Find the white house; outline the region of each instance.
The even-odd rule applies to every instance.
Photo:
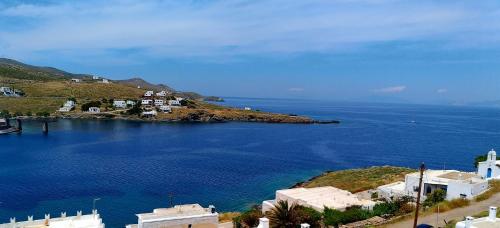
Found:
[[[462,172],[455,170],[425,170],[423,177],[423,188],[420,195],[425,198],[429,194],[438,189],[446,190],[446,199],[450,200],[458,198],[470,199],[482,193],[488,189],[488,181],[473,173]],[[420,173],[416,172],[405,175],[405,187],[404,192],[411,196],[417,196]]]
[[[131,105],[132,106],[136,105],[136,102],[131,100],[127,100],[126,103],[126,105]]]
[[[376,188],[378,195],[378,197],[383,198],[389,201],[391,201],[402,197],[406,195],[411,195],[411,192],[406,193],[405,188],[405,182],[399,181],[397,182],[396,182],[385,185],[380,186]]]
[[[117,108],[126,108],[127,106],[127,105],[126,101],[122,100],[114,100],[113,102],[113,106]]]
[[[153,100],[149,99],[143,99],[141,102],[142,105],[152,105],[153,104]]]
[[[153,117],[157,115],[157,112],[154,110],[145,110],[142,112],[142,116],[145,117]]]
[[[88,111],[90,113],[100,113],[100,108],[96,107],[90,107]]]
[[[87,215],[83,215],[82,211],[78,211],[76,216],[66,216],[66,212],[62,212],[60,217],[55,218],[51,218],[50,214],[45,214],[44,219],[40,219],[34,220],[32,216],[28,216],[28,221],[16,221],[16,218],[10,218],[10,223],[0,224],[0,228],[9,228],[30,227],[35,228],[39,227],[50,228],[105,228],[105,225],[96,210],[94,210],[92,214]]]
[[[250,111],[253,110],[249,107],[244,107],[244,110],[246,111]]]
[[[154,209],[152,213],[137,214],[139,224],[127,225],[126,228],[152,228],[165,227],[180,228],[182,227],[217,228],[219,224],[218,221],[218,214],[213,206],[209,206],[208,208],[204,208],[198,204],[190,204],[186,205],[177,205],[172,208],[164,208]]]
[[[171,112],[172,111],[170,106],[166,105],[162,105],[158,108],[163,112]]]
[[[169,106],[181,106],[181,105],[180,101],[176,100],[169,100],[168,103]]]
[[[109,84],[110,83],[108,79],[104,79],[104,77],[101,82],[100,80],[100,83]]]
[[[372,209],[375,204],[372,200],[359,199],[358,196],[347,191],[329,186],[324,187],[308,188],[297,188],[281,190],[276,191],[276,196],[275,200],[270,200],[262,202],[262,211],[266,212],[272,209],[277,202],[282,201],[286,201],[290,204],[296,203],[303,206],[312,208],[320,212],[324,210],[324,207],[332,208],[343,211],[347,208],[355,205],[360,206],[366,209]]]
[[[144,97],[149,97],[153,96],[154,92],[155,91],[146,91],[144,95]]]
[[[73,78],[72,77],[71,81],[76,83],[80,83],[81,81],[81,79]]]
[[[94,76],[96,75],[92,76],[92,79],[94,80],[98,80],[101,78],[98,76]]]
[[[164,105],[164,100],[156,99],[154,101],[154,105],[156,106],[160,106]]]
[[[181,101],[185,99],[181,97],[180,97],[175,97],[176,100],[180,102]]]
[[[70,100],[68,100],[59,110],[59,112],[67,112],[71,111],[75,106],[76,104],[74,101]]]
[[[156,92],[156,96],[161,97],[165,97],[167,94],[167,92],[165,91],[161,91],[157,93]]]
[[[478,165],[477,174],[482,177],[489,180],[490,179],[500,179],[500,161],[497,161],[496,154],[496,153],[492,148],[492,150],[488,152],[487,159],[487,160],[483,162],[479,162]]]
[[[500,227],[500,219],[496,217],[497,213],[497,207],[490,207],[489,210],[488,217],[477,218],[469,217],[471,216],[467,217],[465,221],[458,222],[455,226],[455,228],[491,228]]]

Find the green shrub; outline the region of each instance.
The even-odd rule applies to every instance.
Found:
[[[441,189],[438,189],[431,193],[432,194],[427,195],[427,197],[423,204],[424,207],[429,207],[441,202],[445,200],[446,196],[446,191]]]
[[[377,216],[388,215],[395,215],[398,210],[398,206],[396,203],[392,202],[383,202],[385,203],[380,203],[376,204],[373,208],[373,215]]]
[[[234,218],[233,219],[233,223],[234,227],[248,228],[257,227],[259,223],[259,219],[264,216],[263,215],[259,206],[253,206],[251,209]]]

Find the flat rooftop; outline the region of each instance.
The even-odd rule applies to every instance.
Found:
[[[368,200],[360,200],[356,195],[344,190],[343,190],[329,186],[325,187],[309,188],[296,188],[292,189],[280,190],[276,192],[276,200],[285,200],[285,198],[290,198],[293,200],[297,201],[297,203],[302,205],[306,204],[318,210],[322,210],[325,206],[331,208],[335,208],[340,209],[356,205],[365,206],[373,205],[375,202]]]
[[[42,219],[30,221],[23,221],[17,222],[15,227],[34,228],[104,228],[104,223],[103,225],[102,220],[99,216],[99,214],[95,215],[97,216],[92,215],[88,215],[65,217],[53,218],[49,219],[49,226],[45,226],[45,219]],[[0,224],[0,228],[12,228],[12,226],[9,222],[4,224]]]
[[[428,170],[424,171],[424,180],[426,183],[437,184],[448,184],[448,182],[453,181],[466,181],[472,183],[477,183],[481,181],[484,181],[480,176],[474,173],[464,172],[459,171],[455,170]],[[407,174],[410,176],[415,177],[419,177],[420,173],[418,172],[414,172],[416,173]]]
[[[144,221],[149,220],[155,220],[162,219],[160,220],[179,219],[185,218],[187,217],[200,216],[217,215],[217,213],[211,213],[210,208],[204,208],[198,204],[189,204],[185,205],[177,205],[172,208],[160,208],[156,209],[151,213],[147,213],[137,214],[138,217]]]

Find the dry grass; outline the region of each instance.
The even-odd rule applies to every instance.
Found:
[[[489,183],[490,189],[480,195],[479,195],[475,197],[475,201],[478,202],[483,201],[500,192],[500,180],[490,180]]]
[[[404,180],[405,175],[409,173],[415,172],[415,170],[407,168],[387,166],[383,166],[379,167],[373,167],[362,169],[356,169],[328,172],[302,184],[300,186],[309,187],[331,186],[353,192],[359,192],[375,188],[382,185]]]
[[[219,213],[219,221],[220,223],[231,222],[234,220],[232,219],[241,215],[241,213],[237,212],[225,212],[223,213]]]
[[[56,111],[65,101],[65,99],[57,98],[28,98],[26,97],[18,98],[0,97],[0,110],[8,110],[11,114],[18,112],[25,114],[28,112],[32,112],[34,114],[38,112],[47,112],[52,113]]]
[[[454,199],[450,201],[445,201],[438,203],[438,204],[431,207],[430,212],[434,213],[438,212],[438,205],[439,207],[439,213],[449,211],[458,208],[465,207],[470,205],[470,200],[464,199]]]

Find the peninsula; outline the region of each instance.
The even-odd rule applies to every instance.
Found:
[[[272,113],[255,110],[249,107],[241,108],[235,108],[218,105],[223,99],[212,96],[204,96],[194,92],[188,92],[178,91],[166,85],[150,83],[140,78],[134,78],[127,80],[112,80],[101,76],[86,74],[74,74],[50,67],[41,67],[29,65],[10,59],[0,58],[0,111],[3,116],[14,116],[26,118],[50,117],[59,118],[121,119],[131,120],[177,122],[225,122],[229,121],[308,124],[317,123],[338,123],[338,121],[331,121],[321,122],[302,116]]]

